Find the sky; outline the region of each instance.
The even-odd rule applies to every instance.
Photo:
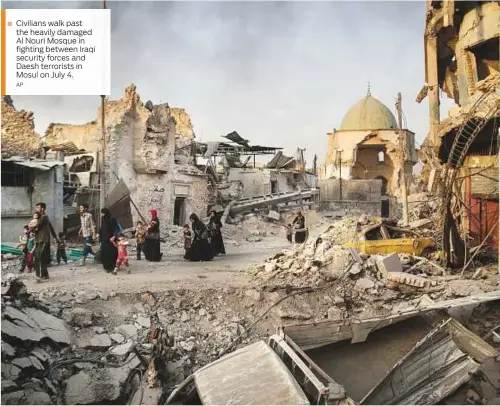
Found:
[[[369,82],[372,94],[395,112],[394,105],[398,92],[402,92],[402,103],[406,127],[416,133],[416,140],[420,145],[428,131],[428,99],[417,105],[415,98],[425,82],[423,40],[425,1],[274,2],[163,2],[107,1],[107,7],[111,9],[112,85],[111,99],[120,98],[128,84],[135,83],[142,100],[184,108],[190,115],[198,141],[215,141],[234,130],[254,144],[284,147],[284,154],[293,154],[298,147],[306,149],[305,155],[310,166],[314,154],[318,154],[318,164],[323,164],[327,143],[327,133],[340,126],[341,120],[350,107],[366,95]],[[13,96],[16,108],[34,111],[36,131],[42,135],[51,122],[82,124],[95,119],[100,100],[98,96]],[[102,8],[102,2],[11,2],[2,3],[3,8]],[[442,99],[443,113],[452,105],[452,101]]]

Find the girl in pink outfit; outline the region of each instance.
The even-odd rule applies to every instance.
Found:
[[[116,240],[114,235],[110,240],[113,245],[117,248],[118,252],[117,262],[113,271],[113,274],[116,275],[121,266],[124,265],[127,269],[127,273],[131,274],[130,273],[129,262],[127,250],[128,242],[124,237],[120,237]]]

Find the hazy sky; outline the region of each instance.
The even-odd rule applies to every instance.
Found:
[[[201,141],[217,140],[223,135],[235,130],[252,144],[282,146],[289,155],[298,147],[305,148],[309,164],[313,154],[318,153],[319,163],[323,163],[327,140],[326,133],[339,126],[343,116],[352,105],[365,95],[370,81],[372,94],[393,110],[398,91],[403,94],[403,108],[408,128],[417,133],[417,142],[421,143],[428,130],[428,109],[427,98],[419,105],[414,101],[424,82],[423,36],[425,12],[425,1],[355,2],[107,2],[112,20],[112,99],[119,98],[127,85],[134,82],[143,101],[167,102],[172,106],[185,108],[191,117],[197,137]],[[78,96],[66,97],[19,96],[13,98],[17,108],[35,111],[36,130],[42,135],[50,122],[84,123],[95,119],[99,97]],[[4,8],[100,8],[103,4],[96,2],[3,2]],[[452,103],[443,99],[443,115]]]

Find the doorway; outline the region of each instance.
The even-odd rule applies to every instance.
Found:
[[[390,203],[389,199],[386,198],[381,200],[381,217],[386,218],[388,218],[390,214]]]
[[[275,194],[278,193],[278,182],[276,180],[272,180],[271,183],[271,194]]]
[[[185,198],[183,197],[177,197],[175,198],[174,209],[174,225],[183,226],[185,222]]]

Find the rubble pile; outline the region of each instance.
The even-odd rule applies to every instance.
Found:
[[[351,238],[360,225],[356,219],[346,218],[334,223],[315,238],[310,238],[305,244],[280,252],[269,258],[263,263],[253,267],[248,271],[253,275],[255,283],[263,290],[286,290],[309,287],[327,292],[332,298],[328,318],[341,317],[360,313],[367,317],[386,312],[407,304],[408,300],[420,298],[423,294],[427,294],[433,299],[451,299],[496,290],[498,283],[498,273],[485,271],[478,279],[465,279],[457,275],[450,275],[440,266],[429,260],[407,254],[377,255],[365,255],[341,245]],[[360,219],[364,224],[366,219]]]
[[[28,294],[20,279],[10,278],[3,290],[8,290],[2,297],[2,401],[6,404],[124,404],[133,394],[127,389],[138,385],[130,385],[134,372],[141,369],[146,377],[146,369],[160,347],[151,339],[154,316],[169,338],[166,359],[166,371],[152,379],[144,379],[143,385],[155,380],[158,397],[164,387],[173,388],[196,369],[216,359],[230,347],[239,335],[238,345],[244,345],[268,335],[268,331],[252,331],[251,335],[243,335],[255,314],[261,313],[257,305],[262,298],[252,295],[253,291],[242,291],[228,288],[223,290],[189,291],[179,290],[157,294],[146,292],[118,297],[114,292],[96,292],[88,290],[71,291],[50,287],[35,294]],[[17,286],[16,295],[9,286]]]
[[[267,282],[279,280],[286,284],[294,286],[317,286],[326,281],[330,281],[342,277],[348,264],[351,260],[350,250],[340,245],[353,238],[357,229],[357,220],[351,217],[347,217],[330,225],[322,232],[312,232],[311,234],[320,234],[315,237],[311,235],[305,244],[295,246],[290,250],[286,250],[278,253],[264,262],[252,268],[249,273],[257,276]]]
[[[8,281],[2,288],[2,327],[2,404],[37,404],[42,405],[55,404],[57,395],[56,384],[45,376],[45,371],[55,359],[61,358],[67,353],[71,341],[70,330],[64,321],[50,313],[50,311],[28,294],[25,286],[18,280]]]

